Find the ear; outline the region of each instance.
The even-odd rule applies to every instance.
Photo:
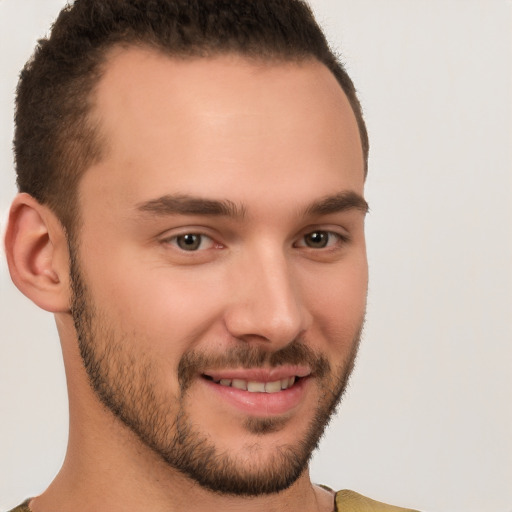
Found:
[[[19,290],[41,308],[54,313],[69,311],[70,300],[68,250],[65,230],[53,212],[26,193],[21,193],[14,199],[10,211],[5,238],[5,248],[9,270],[12,280]]]

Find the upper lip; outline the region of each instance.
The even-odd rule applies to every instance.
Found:
[[[295,376],[296,377],[308,377],[311,373],[311,369],[306,366],[292,365],[294,366],[281,366],[270,368],[258,368],[248,369],[244,368],[232,369],[223,369],[207,370],[202,373],[216,381],[223,379],[238,379],[257,382],[272,382]]]

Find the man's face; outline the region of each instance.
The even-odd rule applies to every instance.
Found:
[[[72,249],[72,273],[75,295],[73,310],[82,354],[91,384],[102,401],[149,447],[176,469],[208,488],[227,493],[252,494],[274,492],[287,487],[300,476],[344,388],[351,369],[364,316],[367,282],[367,268],[364,237],[363,160],[356,122],[342,90],[328,70],[316,62],[280,64],[256,63],[233,57],[176,61],[150,51],[122,50],[112,55],[97,91],[95,110],[105,142],[105,158],[86,172],[79,186],[81,221],[78,243]]]

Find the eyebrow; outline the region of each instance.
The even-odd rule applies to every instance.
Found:
[[[236,218],[243,218],[246,213],[245,207],[228,200],[220,200],[208,199],[186,195],[165,195],[158,198],[141,203],[135,208],[139,211],[159,216],[178,215],[222,216]],[[366,214],[370,208],[364,198],[355,192],[348,191],[322,198],[306,207],[303,213],[304,216],[327,215],[354,209],[359,210]]]
[[[304,213],[306,215],[327,215],[355,209],[362,211],[365,215],[369,210],[369,206],[365,199],[360,195],[352,191],[346,191],[331,196],[327,196],[313,203],[307,207]]]
[[[154,214],[159,216],[172,215],[181,215],[222,216],[238,218],[242,218],[245,214],[244,208],[229,200],[219,200],[207,199],[185,195],[165,195],[158,198],[137,205],[137,210],[141,212]]]

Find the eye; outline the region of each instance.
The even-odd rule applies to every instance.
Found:
[[[207,249],[213,247],[214,241],[209,237],[205,235],[196,233],[184,233],[186,234],[178,235],[174,236],[165,241],[176,246],[181,250],[190,252]]]
[[[338,245],[347,240],[347,238],[340,234],[329,231],[321,230],[317,230],[311,232],[304,235],[297,245],[297,246],[302,247],[306,247],[314,249],[322,249],[330,247],[338,243]]]

